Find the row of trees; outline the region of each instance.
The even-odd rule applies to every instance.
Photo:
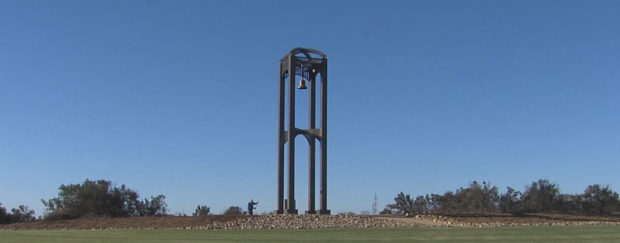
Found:
[[[487,182],[479,183],[475,181],[471,183],[469,187],[447,192],[442,195],[436,194],[421,196],[414,198],[402,192],[395,197],[395,202],[386,206],[382,213],[414,214],[427,213],[450,214],[482,214],[502,212],[517,215],[528,213],[540,213],[553,212],[577,214],[593,214],[608,215],[620,212],[620,204],[619,195],[608,186],[602,186],[597,184],[588,186],[583,194],[560,194],[559,186],[546,180],[541,179],[526,187],[525,192],[520,192],[509,186],[504,194],[500,194],[496,187]]]
[[[193,216],[205,216],[210,215],[210,208],[208,206],[204,205],[198,205],[194,213],[193,212]]]
[[[96,181],[87,179],[81,184],[60,185],[58,196],[47,200],[41,200],[46,210],[42,218],[50,220],[63,219],[73,219],[83,217],[121,217],[144,216],[162,216],[167,215],[168,210],[164,195],[152,196],[149,198],[140,199],[137,192],[123,185],[119,187],[113,185],[111,181],[101,180]],[[20,205],[18,208],[14,208],[9,212],[0,203],[0,224],[4,224],[35,220],[34,214],[34,210],[29,210],[27,206]],[[198,205],[192,216],[203,216],[210,215],[210,208],[205,205]],[[226,215],[238,215],[243,214],[242,208],[236,206],[232,206],[223,213]]]
[[[195,211],[192,215],[195,216],[204,216],[211,215],[210,210],[210,208],[205,205],[198,205]],[[238,206],[230,206],[229,208],[224,211],[223,215],[241,215],[246,213],[244,212],[243,212],[242,208]]]
[[[165,215],[167,211],[167,206],[164,195],[153,196],[140,200],[137,192],[128,188],[124,184],[119,187],[113,186],[111,182],[104,180],[92,181],[87,179],[81,184],[60,185],[59,192],[57,197],[41,201],[46,208],[45,219],[70,219],[88,216],[103,216],[116,217],[139,216],[158,216]]]
[[[503,212],[518,215],[526,213],[553,212],[580,214],[608,214],[620,213],[620,201],[617,194],[607,186],[603,187],[597,184],[588,186],[583,194],[560,194],[559,186],[542,179],[530,184],[523,193],[512,188],[508,187],[504,194],[500,194],[498,188],[487,182],[478,183],[477,181],[472,182],[467,188],[460,188],[454,192],[448,191],[442,195],[436,194],[421,196],[414,198],[401,192],[394,199],[396,203],[387,206],[381,213],[415,214],[426,213],[451,214],[483,214]],[[225,211],[223,215],[239,215],[244,213],[240,207],[232,206]],[[208,215],[210,210],[207,206],[198,205],[193,216]]]
[[[204,216],[211,215],[210,210],[210,208],[205,205],[198,205],[195,211],[192,215],[193,216]],[[237,206],[231,206],[225,210],[223,214],[224,215],[242,215],[247,213],[243,211],[241,207]]]
[[[35,220],[34,211],[35,210],[29,210],[27,206],[21,205],[17,208],[10,209],[10,213],[0,202],[0,224],[5,224],[19,222],[31,221]]]

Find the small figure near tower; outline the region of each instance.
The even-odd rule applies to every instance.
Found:
[[[254,202],[252,198],[248,204],[248,213],[249,215],[253,215],[253,210],[256,209],[256,205],[260,202]]]

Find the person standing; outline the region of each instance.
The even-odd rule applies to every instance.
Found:
[[[248,213],[249,215],[253,215],[253,209],[256,209],[255,205],[259,204],[257,203],[259,202],[255,202],[251,199],[249,203],[248,204]]]

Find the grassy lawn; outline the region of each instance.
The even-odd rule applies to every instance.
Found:
[[[554,227],[541,227],[480,228],[421,228],[399,229],[331,229],[309,230],[247,230],[225,231],[173,230],[136,230],[80,231],[76,230],[66,231],[0,231],[0,242],[85,242],[89,243],[104,242],[249,242],[390,242],[620,242],[620,226],[576,226]]]

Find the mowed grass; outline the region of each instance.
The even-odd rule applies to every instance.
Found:
[[[37,231],[24,230],[10,231],[0,231],[0,242],[48,242],[52,243],[83,242],[91,243],[102,242],[620,242],[620,226],[547,226],[543,227],[476,228],[419,228],[397,229],[330,229],[308,230],[241,230],[219,231],[181,230],[97,230]]]

